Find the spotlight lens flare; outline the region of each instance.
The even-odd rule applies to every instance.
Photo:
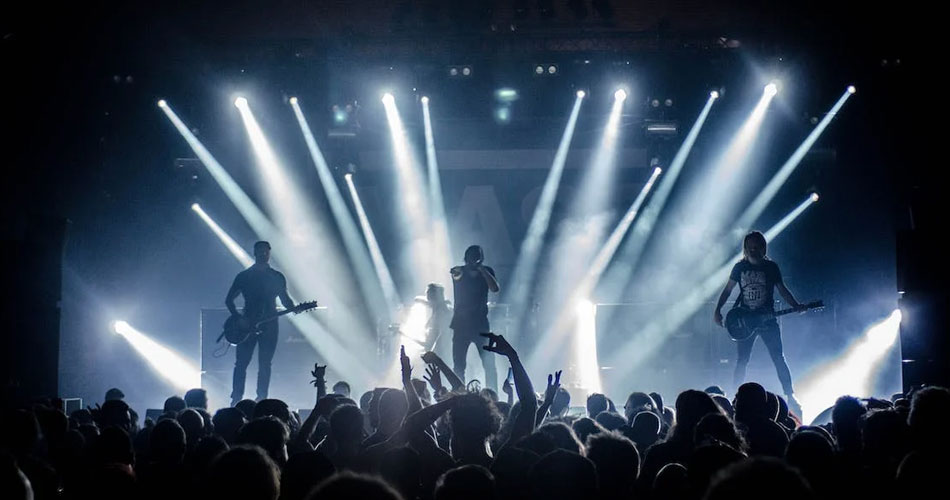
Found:
[[[852,85],[848,87],[847,90],[850,94],[855,94],[856,92],[856,87],[853,85]]]
[[[627,95],[627,94],[624,89],[618,89],[615,93],[614,95],[616,100],[622,101],[626,99]]]
[[[720,96],[719,92],[714,90],[710,93],[710,97],[714,99],[718,99]]]
[[[201,209],[198,203],[194,203],[191,205],[191,209],[197,212],[198,211],[202,210]]]
[[[167,106],[166,100],[162,99],[158,101],[157,104],[160,108],[163,108]]]
[[[247,99],[243,97],[237,97],[234,102],[234,105],[239,108],[243,107],[247,107],[248,103]]]
[[[583,90],[578,90],[576,94],[577,97],[579,98],[583,98],[586,96],[586,92]]]
[[[819,199],[819,194],[817,193],[812,193],[811,196],[811,200],[815,202],[817,202]]]
[[[382,98],[382,102],[385,104],[393,104],[394,102],[394,97],[390,92],[389,94],[388,92],[383,94]]]
[[[421,102],[424,104],[428,104],[429,100],[430,99],[426,96],[422,96],[421,98]]]
[[[777,94],[778,92],[778,88],[775,82],[772,82],[765,86],[764,91],[767,95],[773,96]]]
[[[352,173],[346,173],[344,176],[344,178],[348,180],[352,179],[353,175]]]
[[[298,103],[298,101],[297,97],[290,97],[289,99],[289,103],[293,105]]]
[[[125,321],[121,320],[113,321],[113,329],[116,334],[123,335],[127,333],[130,329],[130,325]]]

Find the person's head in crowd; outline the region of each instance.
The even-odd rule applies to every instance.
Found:
[[[341,405],[331,412],[329,422],[330,426],[329,431],[329,436],[338,447],[344,447],[350,449],[358,448],[364,437],[363,415],[360,409],[351,405]]]
[[[587,416],[591,418],[595,418],[600,413],[608,410],[609,406],[607,398],[604,394],[594,393],[589,395],[586,402]]]
[[[69,419],[62,411],[47,407],[38,406],[34,408],[34,413],[40,427],[43,436],[49,446],[54,446],[62,441],[69,429]]]
[[[653,480],[652,490],[653,494],[653,498],[668,499],[684,499],[688,498],[689,487],[688,478],[688,472],[685,466],[675,462],[664,465],[658,472],[656,476]]]
[[[420,495],[422,487],[421,477],[422,473],[422,464],[418,453],[408,447],[398,447],[385,452],[381,458],[379,466],[379,472],[381,477],[406,499],[414,499]]]
[[[365,391],[361,396],[359,400],[359,408],[366,413],[369,414],[370,410],[370,404],[374,395],[374,391]]]
[[[533,465],[539,460],[540,456],[532,451],[516,447],[508,447],[500,451],[491,465],[490,470],[495,479],[496,490],[502,500],[522,500],[528,498],[530,494],[530,485],[525,479]]]
[[[928,387],[914,393],[912,400],[908,421],[916,448],[923,451],[936,450],[945,452],[950,444],[950,426],[946,425],[950,417],[950,391],[946,388]]]
[[[303,500],[311,490],[334,474],[336,470],[333,464],[324,454],[317,451],[309,451],[292,455],[283,469],[280,482],[281,500]]]
[[[102,403],[99,418],[99,423],[102,428],[113,425],[121,428],[127,432],[132,432],[133,428],[133,421],[128,404],[121,400],[112,400]]]
[[[557,445],[553,438],[549,434],[536,431],[522,438],[515,444],[516,447],[522,449],[532,452],[540,457],[557,450]]]
[[[563,387],[559,387],[555,394],[553,401],[549,410],[554,417],[561,417],[565,415],[570,408],[571,398],[570,393]]]
[[[208,406],[208,401],[207,390],[200,388],[195,388],[186,392],[183,398],[188,408],[199,408],[207,410]]]
[[[239,430],[247,421],[243,413],[239,409],[232,407],[220,408],[215,414],[212,420],[215,433],[223,438],[229,444],[236,444],[237,435]]]
[[[539,427],[538,431],[549,435],[553,440],[558,448],[582,455],[585,455],[585,448],[576,435],[571,427],[562,422],[547,422]]]
[[[292,425],[292,418],[290,410],[287,404],[283,401],[276,399],[264,399],[256,403],[254,411],[254,419],[257,419],[268,416],[273,416],[289,427]]]
[[[627,425],[628,425],[627,420],[622,416],[617,413],[608,411],[604,411],[594,417],[596,422],[609,431],[617,430]]]
[[[685,465],[687,470],[689,488],[692,498],[698,498],[707,490],[712,479],[718,472],[733,464],[745,459],[747,455],[736,449],[723,443],[711,442],[697,447],[691,455]]]
[[[178,414],[177,419],[179,424],[185,432],[187,445],[189,449],[194,447],[205,433],[204,424],[204,420],[200,414],[192,408],[188,408]]]
[[[149,438],[149,443],[150,455],[153,461],[163,464],[176,464],[181,462],[184,456],[186,449],[186,435],[184,431],[177,421],[172,419],[168,419],[160,421],[156,424],[150,433]]]
[[[490,388],[483,388],[478,392],[481,396],[493,402],[494,403],[498,401],[499,399],[497,392]]]
[[[710,414],[722,414],[722,411],[707,393],[696,390],[686,390],[679,394],[675,403],[677,420],[674,426],[671,430],[669,439],[681,442],[688,443],[692,447],[695,429],[701,419]]]
[[[721,386],[715,385],[711,385],[704,389],[704,391],[711,396],[719,395],[725,397],[726,395],[724,391]]]
[[[255,411],[257,404],[256,400],[250,399],[244,399],[235,404],[234,407],[240,410],[244,414],[245,418],[249,420],[255,418]]]
[[[704,498],[708,500],[743,500],[762,499],[764,494],[771,500],[807,500],[814,497],[812,490],[799,472],[776,458],[758,457],[731,465],[718,473],[714,479]]]
[[[289,431],[287,427],[281,420],[274,416],[268,415],[250,421],[239,430],[237,438],[238,443],[257,446],[266,451],[272,460],[281,467],[287,462],[288,456],[287,443],[289,439]]]
[[[31,483],[27,477],[18,467],[16,462],[13,457],[0,453],[0,491],[4,492],[4,497],[13,500],[33,500],[34,494]]]
[[[106,391],[104,401],[119,400],[123,400],[125,397],[124,393],[119,389],[113,387]]]
[[[201,438],[196,445],[190,455],[186,455],[186,461],[190,461],[193,474],[203,477],[214,460],[230,448],[228,444],[222,437],[215,435],[208,435]]]
[[[752,382],[748,382],[741,385],[737,391],[733,403],[735,414],[736,421],[744,422],[768,418],[768,398],[767,393],[762,385]]]
[[[434,493],[434,500],[492,500],[497,497],[495,479],[492,473],[484,467],[477,465],[465,465],[445,472],[437,480]]]
[[[188,407],[184,399],[178,396],[169,396],[165,401],[163,407],[163,413],[169,413],[176,414],[181,411]]]
[[[832,422],[839,449],[844,452],[851,453],[856,453],[860,452],[861,444],[861,433],[860,424],[862,417],[867,411],[862,402],[857,398],[850,396],[841,396],[836,401],[832,411]]]
[[[278,467],[265,451],[255,446],[237,446],[223,453],[213,461],[208,472],[207,487],[207,493],[215,498],[230,499],[263,500],[277,500],[280,490],[280,477]]]
[[[862,448],[866,461],[878,464],[888,464],[894,467],[894,473],[901,459],[910,451],[910,434],[906,418],[894,409],[878,409],[865,413],[862,431]]]
[[[659,412],[658,407],[656,403],[649,394],[642,392],[633,392],[628,397],[624,405],[624,416],[629,422],[635,415],[641,411],[646,411]]]
[[[576,420],[572,423],[572,428],[580,441],[586,443],[589,437],[601,432],[608,432],[602,426],[590,417],[583,417]]]
[[[597,495],[598,485],[597,472],[594,463],[590,460],[577,454],[562,450],[557,450],[544,456],[534,465],[529,473],[529,481],[535,498],[550,500],[573,500],[581,498],[593,498]]]
[[[819,493],[827,491],[835,474],[836,456],[834,446],[831,439],[817,430],[808,428],[795,431],[792,435],[787,448],[785,458],[787,464],[799,470],[814,489]]]
[[[696,447],[702,444],[720,442],[738,451],[744,451],[746,447],[743,439],[735,427],[732,421],[726,416],[720,413],[711,413],[704,416],[695,427],[694,434],[694,443]]]
[[[396,389],[386,389],[381,395],[377,406],[378,412],[378,420],[377,429],[383,436],[388,436],[396,432],[399,428],[408,412],[408,401],[404,391]]]
[[[613,433],[608,432],[593,435],[588,438],[586,444],[587,452],[586,456],[594,463],[598,475],[601,498],[629,498],[639,472],[640,458],[638,451],[634,443],[628,439]]]
[[[318,486],[308,495],[306,499],[315,500],[403,500],[401,495],[383,480],[374,476],[362,475],[349,472],[343,472],[335,475],[326,480]]]
[[[94,444],[95,456],[99,465],[114,464],[122,464],[131,466],[135,464],[135,459],[133,451],[131,439],[126,431],[118,427],[111,426],[102,430],[98,439]]]
[[[730,400],[724,396],[716,394],[715,395],[711,395],[713,399],[717,404],[730,419],[733,419],[735,414],[733,406]]]
[[[479,394],[465,394],[457,396],[454,407],[449,411],[449,420],[451,428],[451,449],[454,458],[465,460],[477,460],[485,454],[485,444],[490,437],[499,431],[502,417],[491,400],[487,399]]]
[[[333,385],[332,389],[332,393],[345,397],[350,397],[351,389],[349,383],[345,381],[338,381]]]
[[[660,393],[654,391],[649,393],[650,398],[652,399],[656,406],[656,410],[661,410],[664,406],[664,400]]]

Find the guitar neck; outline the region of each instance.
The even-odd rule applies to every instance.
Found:
[[[774,312],[773,315],[775,317],[786,315],[798,311],[794,308],[787,308]],[[819,302],[814,303],[804,304],[805,309],[809,310],[821,307],[823,303]]]

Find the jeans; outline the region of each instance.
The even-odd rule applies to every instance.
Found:
[[[276,350],[278,337],[278,321],[271,321],[263,324],[261,334],[253,335],[247,340],[236,347],[236,357],[233,375],[233,390],[231,395],[232,405],[243,398],[245,388],[246,372],[251,360],[255,346],[259,344],[258,361],[257,399],[267,399],[270,378],[272,361]]]
[[[793,389],[790,371],[783,352],[783,347],[780,329],[777,322],[773,320],[760,327],[753,336],[745,340],[737,342],[738,357],[734,375],[734,383],[737,388],[745,380],[746,369],[751,357],[752,350],[757,337],[761,337],[769,352],[785,394],[793,394]]]
[[[481,348],[484,343],[484,338],[480,336],[478,332],[469,332],[462,330],[453,330],[452,346],[453,360],[454,365],[453,370],[460,379],[465,383],[466,356],[470,344],[474,344],[481,359],[485,374],[485,382],[483,387],[497,391],[497,376],[495,364],[495,353],[487,351]]]

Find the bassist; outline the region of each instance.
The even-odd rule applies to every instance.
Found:
[[[270,244],[265,241],[258,241],[254,245],[255,264],[237,275],[226,297],[225,304],[233,316],[239,314],[235,301],[238,295],[242,295],[244,300],[244,317],[252,323],[277,312],[275,299],[279,297],[283,306],[287,309],[294,309],[295,305],[287,292],[286,280],[283,274],[270,267],[269,262],[271,250]],[[254,335],[237,345],[231,399],[232,406],[243,398],[247,369],[254,351],[255,345],[259,345],[258,360],[257,400],[267,399],[271,370],[271,363],[277,346],[278,332],[278,321],[263,322],[259,335]]]
[[[740,290],[734,306],[752,311],[772,311],[774,303],[773,292],[776,288],[788,304],[795,309],[804,311],[806,307],[799,303],[784,284],[778,264],[766,257],[767,242],[763,234],[755,230],[745,236],[743,242],[743,258],[733,268],[729,278],[719,297],[714,313],[714,320],[718,326],[723,326],[723,319],[721,309],[738,283]],[[774,317],[756,330],[748,339],[737,341],[738,355],[734,375],[734,383],[737,388],[743,381],[756,337],[761,337],[770,354],[790,407],[798,409],[799,405],[794,396],[791,374],[784,355],[780,327]]]

